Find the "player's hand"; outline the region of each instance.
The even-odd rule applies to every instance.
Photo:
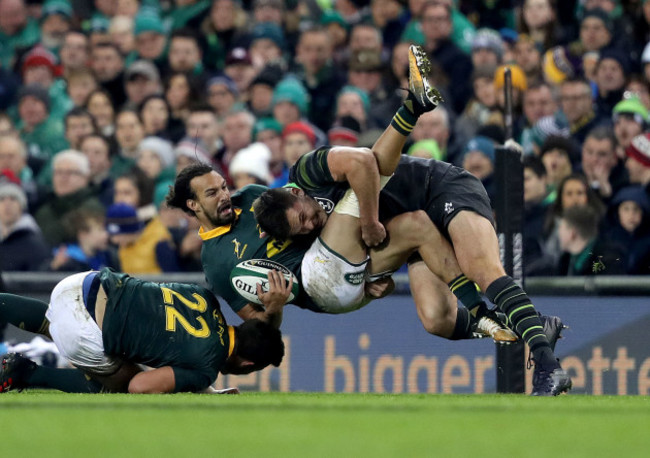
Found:
[[[373,221],[366,223],[361,223],[362,238],[367,247],[374,247],[379,245],[383,242],[386,237],[386,231],[384,226],[378,221]]]
[[[279,272],[275,270],[270,270],[268,274],[268,291],[264,292],[261,284],[257,284],[257,294],[260,300],[266,309],[269,310],[280,308],[286,303],[291,293],[293,285],[293,279],[292,277],[288,283],[284,276]]]
[[[373,299],[377,299],[382,298],[392,293],[395,288],[395,284],[392,277],[386,277],[371,283],[365,283],[365,292],[366,296]]]

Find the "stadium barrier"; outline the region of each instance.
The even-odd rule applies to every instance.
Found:
[[[285,312],[283,326],[287,353],[282,366],[243,377],[220,377],[216,386],[238,386],[244,390],[400,393],[496,393],[497,367],[494,344],[488,339],[452,342],[426,334],[418,320],[412,299],[406,294],[396,294],[347,315],[322,315],[292,307]],[[546,314],[559,315],[569,327],[555,351],[573,377],[575,394],[650,395],[650,277],[602,277],[588,278],[529,278],[526,284],[536,306]],[[46,300],[52,288],[65,274],[35,273],[3,273],[9,292]],[[148,279],[206,284],[202,274],[172,274]],[[27,340],[27,334],[12,327],[7,332],[7,339]],[[397,274],[398,293],[409,291],[405,275]],[[224,311],[229,322],[237,323],[238,319],[226,306]],[[532,373],[526,372],[525,389],[530,392]]]

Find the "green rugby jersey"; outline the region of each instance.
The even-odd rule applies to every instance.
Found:
[[[223,298],[236,313],[249,303],[235,291],[230,282],[230,273],[235,266],[241,262],[252,259],[269,259],[281,264],[293,272],[299,280],[302,259],[310,244],[288,241],[282,241],[268,237],[260,238],[261,231],[254,215],[252,204],[268,187],[258,185],[248,185],[231,196],[232,205],[236,216],[234,223],[207,231],[201,229],[199,233],[203,241],[201,256],[204,273],[213,293]],[[311,300],[301,291],[294,303],[301,307],[319,310]]]
[[[216,380],[218,374],[234,347],[234,329],[226,324],[217,299],[210,291],[197,285],[174,283],[157,283],[140,280],[105,268],[98,275],[108,298],[102,329],[104,347],[107,354],[155,368],[171,365],[175,376],[175,392],[203,390]]]

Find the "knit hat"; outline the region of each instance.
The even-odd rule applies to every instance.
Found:
[[[267,39],[272,41],[276,46],[282,50],[285,45],[284,34],[280,26],[274,23],[270,22],[265,22],[256,24],[253,29],[251,35],[251,46],[256,40],[263,39]]]
[[[641,58],[641,63],[644,64],[650,63],[650,42],[648,42],[644,48]]]
[[[308,137],[308,138],[313,148],[316,142],[316,136],[312,127],[308,124],[304,122],[300,121],[296,121],[285,126],[283,130],[282,135],[283,139],[290,134],[295,133],[301,133]]]
[[[290,77],[281,81],[276,87],[273,94],[272,103],[273,107],[280,102],[287,101],[297,106],[301,114],[306,114],[308,107],[308,100],[309,96],[306,90],[300,81],[294,78]]]
[[[562,113],[559,112],[554,115],[543,117],[537,121],[533,127],[531,134],[531,139],[537,146],[541,146],[547,138],[552,135],[569,138],[570,132],[568,122]]]
[[[57,64],[57,59],[55,55],[44,47],[39,45],[38,45],[33,48],[24,56],[21,71],[23,75],[29,67],[46,66],[54,76],[61,76],[61,69]]]
[[[29,84],[20,88],[18,92],[18,103],[20,104],[21,99],[25,97],[30,96],[35,97],[45,105],[47,111],[49,112],[50,106],[50,98],[49,94],[47,90],[41,86],[37,84]]]
[[[542,67],[545,79],[547,81],[554,84],[558,84],[567,79],[575,76],[581,72],[581,59],[574,55],[565,47],[561,46],[557,46],[550,49],[544,53]]]
[[[636,185],[631,186],[628,186],[621,189],[616,193],[611,202],[610,207],[616,207],[622,203],[628,201],[634,201],[646,214],[650,213],[650,201],[647,194],[642,186]]]
[[[600,8],[594,8],[585,11],[582,18],[581,23],[585,21],[587,18],[594,17],[602,21],[605,27],[611,35],[613,31],[613,22],[608,13]]]
[[[269,117],[259,119],[254,125],[252,132],[252,137],[254,141],[257,141],[257,135],[263,131],[270,130],[274,131],[280,135],[282,134],[282,126],[276,119]]]
[[[67,0],[48,0],[42,5],[41,20],[43,20],[50,15],[58,14],[64,16],[68,19],[72,19],[72,8],[70,4]]]
[[[370,99],[366,91],[355,86],[351,85],[345,85],[340,91],[337,96],[337,105],[338,101],[342,95],[348,93],[352,93],[357,94],[360,98],[363,105],[365,111],[368,113],[370,109]]]
[[[256,77],[250,83],[249,87],[259,84],[263,84],[268,86],[272,88],[275,88],[279,81],[282,79],[283,71],[281,67],[273,64],[269,64],[264,67]]]
[[[335,145],[339,140],[344,140],[356,143],[358,142],[361,129],[359,122],[353,116],[343,116],[334,123],[328,131],[328,139],[330,144]]]
[[[272,176],[269,169],[269,164],[271,157],[271,151],[266,145],[260,142],[256,142],[243,149],[239,150],[233,158],[229,165],[228,170],[231,177],[238,173],[245,173],[261,180],[269,184],[272,180]]]
[[[108,207],[106,214],[106,229],[110,235],[129,234],[133,234],[141,231],[144,227],[144,223],[139,219],[138,219],[136,210],[133,206],[123,203],[116,203]]]
[[[210,89],[209,88],[214,85],[221,85],[225,86],[228,91],[236,98],[239,96],[239,92],[235,83],[232,79],[227,76],[223,75],[224,76],[217,76],[210,79],[207,83],[206,88]]]
[[[498,67],[495,73],[494,82],[496,89],[500,89],[503,88],[505,79],[505,69],[510,67],[511,73],[511,78],[513,87],[518,89],[521,91],[525,91],[527,88],[527,79],[525,74],[521,67],[515,64],[510,64],[504,65]]]
[[[174,152],[171,143],[158,137],[151,136],[144,138],[139,144],[138,149],[139,153],[146,150],[154,152],[158,157],[164,169],[174,164],[175,158]]]
[[[438,144],[436,140],[432,139],[425,139],[417,142],[412,145],[407,151],[407,155],[413,155],[417,151],[426,151],[430,154],[432,159],[439,160],[444,160],[445,156]],[[478,138],[485,138],[483,137],[475,137]]]
[[[645,133],[637,136],[633,138],[630,144],[625,151],[627,156],[634,159],[646,167],[650,167],[650,133]]]
[[[134,31],[134,35],[137,36],[147,32],[153,32],[159,34],[164,34],[164,29],[162,21],[158,16],[159,15],[149,12],[138,14],[135,18]]]
[[[478,151],[482,153],[493,163],[495,162],[495,149],[493,141],[492,141],[486,137],[480,136],[476,136],[468,142],[463,152],[461,159],[470,152],[474,151]]]
[[[369,72],[376,71],[381,71],[383,67],[381,52],[376,50],[368,49],[360,49],[362,50],[355,51],[351,54],[348,63],[349,71]]]
[[[334,10],[328,10],[323,12],[320,19],[320,24],[324,26],[328,26],[330,24],[334,23],[338,24],[345,29],[349,29],[349,25],[338,11]]]
[[[5,182],[0,184],[0,199],[7,197],[11,197],[15,199],[20,205],[22,210],[26,210],[27,206],[27,198],[25,193],[23,189],[18,185],[14,183],[9,182]]]
[[[517,31],[511,28],[507,27],[502,27],[504,28],[499,29],[499,34],[502,40],[507,43],[512,44],[516,43],[519,37],[519,35]]]
[[[624,114],[633,115],[635,121],[642,126],[648,121],[648,110],[636,96],[629,96],[631,97],[626,97],[615,105],[612,111],[614,123],[618,119],[619,115]]]
[[[184,156],[199,162],[210,165],[211,161],[204,143],[202,140],[189,137],[185,137],[179,141],[174,150],[174,153],[177,158],[180,156]]]
[[[106,33],[110,26],[110,21],[108,18],[100,16],[95,16],[88,22],[86,28],[89,33]]]
[[[151,61],[147,60],[137,60],[130,65],[126,70],[124,74],[125,81],[130,81],[136,76],[143,76],[151,81],[160,81],[160,76],[159,72],[157,68]]]
[[[631,64],[629,59],[625,53],[617,49],[613,48],[608,48],[600,52],[600,58],[598,62],[600,64],[603,60],[608,59],[614,60],[620,65],[622,70],[625,75],[629,74],[630,70]]]
[[[480,49],[487,49],[491,51],[501,59],[504,52],[504,46],[500,35],[494,30],[487,28],[480,28],[476,33],[471,43],[471,47],[472,51]]]

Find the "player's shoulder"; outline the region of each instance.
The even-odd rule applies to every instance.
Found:
[[[270,188],[266,186],[255,184],[250,184],[233,193],[232,197],[233,201],[238,198],[242,199],[254,197],[256,198],[264,192]]]

